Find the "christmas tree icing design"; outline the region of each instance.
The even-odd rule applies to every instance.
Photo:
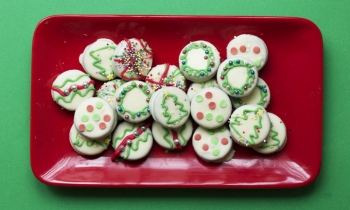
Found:
[[[271,129],[270,132],[270,139],[272,140],[270,144],[269,141],[265,144],[259,147],[259,148],[263,149],[268,148],[273,148],[274,146],[278,146],[280,145],[280,141],[277,137],[279,133],[276,131]]]
[[[105,77],[109,80],[112,80],[114,77],[114,73],[112,69],[110,67],[110,71],[108,74],[105,67],[101,65],[101,61],[102,61],[99,55],[100,52],[101,54],[101,51],[110,50],[115,50],[115,46],[109,46],[109,45],[92,51],[88,54],[94,59],[93,66],[99,69],[101,71],[98,73]],[[112,60],[113,56],[112,54],[109,58],[110,62]]]
[[[170,131],[170,129],[162,127],[165,133],[164,133],[163,138],[169,145],[171,150],[174,146],[175,146],[174,141],[168,138]],[[178,132],[178,133],[181,138],[178,139],[183,142],[180,144],[183,146],[185,146],[187,145],[187,140],[183,135],[183,133],[186,128],[186,124],[184,124]],[[176,130],[175,132],[177,132]]]
[[[184,104],[178,101],[178,97],[174,94],[169,93],[168,91],[164,91],[162,101],[161,106],[163,109],[163,113],[162,113],[165,118],[167,118],[166,121],[167,124],[175,124],[177,123],[189,114],[189,111],[185,109],[184,108]],[[165,103],[167,100],[171,100],[172,99],[175,106],[175,109],[179,112],[179,116],[177,117],[173,117],[173,110],[169,110],[169,108],[167,104]]]
[[[259,130],[262,129],[262,116],[265,112],[260,108],[258,108],[254,110],[243,110],[243,111],[242,115],[232,116],[230,123],[231,128],[233,129],[235,133],[239,136],[239,140],[249,145],[255,145],[255,141],[254,140],[259,138]],[[242,130],[242,126],[248,121],[252,122],[253,121],[254,122],[253,127],[246,130]]]

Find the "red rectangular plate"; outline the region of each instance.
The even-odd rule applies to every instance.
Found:
[[[320,31],[314,23],[302,18],[274,17],[232,17],[188,16],[91,16],[65,15],[45,18],[38,25],[33,36],[31,91],[31,118],[30,151],[31,164],[34,175],[41,181],[47,184],[59,186],[146,187],[206,187],[229,188],[287,188],[303,186],[313,181],[320,171],[321,159],[322,135],[323,42]],[[218,165],[206,163],[197,158],[190,143],[182,152],[166,152],[155,144],[147,159],[135,162],[111,162],[112,148],[96,158],[88,158],[80,156],[71,148],[68,136],[73,120],[73,113],[62,109],[52,100],[50,92],[51,84],[58,74],[70,69],[83,70],[77,59],[86,46],[99,38],[109,38],[117,43],[124,38],[142,38],[148,42],[154,53],[154,65],[168,62],[178,66],[178,56],[182,48],[191,41],[206,40],[215,45],[220,52],[223,61],[226,57],[226,47],[229,41],[238,35],[243,33],[256,35],[262,38],[268,46],[269,56],[267,64],[259,73],[269,86],[271,91],[271,102],[267,110],[280,116],[287,127],[288,142],[281,152],[271,155],[260,155],[252,150],[235,145],[236,154],[232,160]]]

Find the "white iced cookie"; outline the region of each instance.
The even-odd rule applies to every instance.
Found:
[[[135,124],[127,122],[121,122],[113,133],[112,140],[112,146],[115,150],[115,151],[111,158],[113,162],[120,158],[126,160],[137,160],[142,158],[146,156],[150,151],[152,147],[153,143],[153,139],[151,131],[149,128],[149,125],[143,124]]]
[[[231,116],[229,125],[232,136],[235,141],[239,144],[243,146],[249,147],[263,143],[270,131],[271,125],[270,120],[265,109],[260,106],[248,104],[238,108],[233,112]]]
[[[187,79],[194,82],[203,82],[208,80],[212,78],[215,74],[217,70],[220,63],[220,56],[219,52],[214,45],[208,42],[200,40],[201,41],[195,41],[190,43],[183,48],[179,56],[179,65],[180,69],[183,73],[186,78]]]
[[[59,75],[55,80],[52,85],[51,92],[52,97],[55,102],[62,107],[70,111],[74,111],[82,101],[93,96],[95,88],[94,87],[94,81],[90,79],[88,75],[78,70],[68,70]]]
[[[226,60],[220,64],[217,74],[217,80],[219,87],[229,95],[233,97],[243,97],[250,94],[254,89],[257,83],[258,77],[258,72],[251,62],[245,58],[241,57],[233,57]]]
[[[198,127],[193,134],[192,143],[195,152],[202,160],[209,162],[219,163],[223,162],[228,161],[232,158],[234,153],[232,148],[233,142],[230,136],[229,130],[224,126],[220,127],[220,128],[213,130],[206,129],[201,127]]]
[[[151,48],[149,47],[147,42],[141,39],[131,38],[133,39],[125,39],[119,43],[116,49],[115,48],[113,63],[113,67],[119,77],[127,81],[134,80],[144,80],[150,70],[152,66],[153,60],[153,53]]]
[[[219,88],[218,84],[216,80],[217,79],[211,79],[209,80],[204,82],[198,83],[192,83],[188,89],[187,94],[191,102],[193,96],[199,91],[205,88],[210,87],[214,87]]]
[[[99,139],[104,138],[110,134],[114,129],[117,123],[116,116],[114,109],[110,106],[108,102],[98,97],[94,97],[89,99],[84,100],[78,107],[75,112],[74,117],[74,124],[80,133],[85,137],[89,139]]]
[[[211,88],[206,88],[197,93],[191,100],[191,115],[194,121],[199,125],[205,128],[209,129],[213,129],[221,126],[226,123],[230,116],[232,112],[232,105],[230,99],[225,92],[218,88],[209,87]]]
[[[113,108],[115,108],[115,95],[116,91],[119,87],[125,83],[126,82],[120,79],[116,79],[104,83],[98,90],[96,95],[101,98],[107,101],[112,107]]]
[[[155,91],[163,87],[171,86],[173,87],[177,87],[183,90],[184,91],[186,91],[186,80],[179,68],[173,65],[167,63],[165,64],[158,65],[152,68],[148,74],[145,80],[147,84],[149,84]]]
[[[98,39],[93,43],[87,46],[84,51],[79,57],[79,61],[82,66],[87,73],[93,78],[98,80],[103,81],[111,80],[116,77],[116,75],[112,68],[112,62],[114,51],[116,48],[116,44],[112,40],[106,39]]]
[[[256,151],[263,154],[270,154],[282,150],[285,145],[287,141],[287,136],[286,127],[282,120],[276,115],[272,113],[268,113],[269,118],[271,122],[271,128],[268,136],[264,142],[264,143],[258,146],[252,148]]]
[[[243,105],[250,104],[254,104],[259,105],[265,108],[267,107],[270,102],[271,94],[268,86],[264,80],[260,78],[258,78],[258,81],[256,86],[250,95],[245,96],[240,98],[236,98],[232,97],[231,100],[234,107],[237,108]]]
[[[258,37],[253,35],[245,34],[243,34],[236,37],[232,40],[229,43],[227,47],[227,58],[230,58],[238,55],[239,56],[245,57],[253,62],[253,63],[257,68],[257,70],[260,70],[265,64],[267,60],[268,56],[268,50],[266,45],[264,41]]]
[[[192,136],[193,128],[192,123],[190,119],[188,119],[186,123],[182,126],[176,129],[172,129],[166,128],[162,126],[158,123],[154,121],[152,125],[152,133],[155,141],[162,147],[170,150],[181,149],[186,146],[188,141],[191,137]]]
[[[82,155],[89,155],[87,156],[97,155],[101,153],[106,150],[109,144],[110,140],[110,136],[108,136],[99,140],[88,140],[81,135],[77,130],[74,123],[72,127],[71,127],[69,136],[71,145],[74,150],[78,153]]]
[[[175,87],[164,87],[155,92],[152,96],[150,103],[150,108],[153,119],[164,127],[174,129],[181,127],[186,122],[190,115],[190,102],[188,98],[186,93],[180,89]]]
[[[116,98],[116,108],[118,116],[127,121],[134,123],[141,122],[145,120],[151,116],[149,108],[149,102],[151,97],[153,93],[153,89],[148,85],[144,82],[138,81],[130,81],[123,84],[117,91],[115,96]]]

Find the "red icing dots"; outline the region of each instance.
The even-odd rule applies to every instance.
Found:
[[[238,52],[237,48],[233,47],[233,49],[232,47],[230,51],[232,55],[236,55]]]
[[[108,114],[104,116],[104,120],[105,122],[109,122],[111,119],[110,114],[109,116]]]
[[[201,140],[201,135],[200,134],[196,134],[194,137],[195,140],[197,141]]]
[[[204,115],[202,112],[198,112],[196,115],[196,116],[199,120],[203,119]]]
[[[228,139],[227,138],[223,138],[222,137],[221,142],[223,145],[227,145],[228,143]]]
[[[209,106],[209,108],[213,110],[214,109],[216,108],[216,103],[214,102],[210,102],[208,106]]]
[[[85,131],[85,125],[84,124],[80,124],[78,127],[79,131],[81,132]]]
[[[241,47],[240,45],[240,50],[242,53],[246,52],[246,48],[243,44]]]
[[[92,105],[88,105],[87,108],[86,108],[88,112],[92,112],[94,109]]]
[[[212,97],[212,93],[211,92],[207,92],[205,95],[205,96],[207,99],[211,99]]]
[[[260,53],[260,48],[257,46],[256,45],[253,49],[253,52],[256,54]]]
[[[204,144],[202,147],[203,150],[206,151],[210,148],[209,147],[207,144]]]
[[[99,125],[99,127],[102,131],[103,130],[106,128],[106,124],[103,122],[102,121]]]

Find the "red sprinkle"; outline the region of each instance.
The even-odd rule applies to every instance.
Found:
[[[233,47],[233,49],[232,47],[230,51],[232,55],[236,55],[238,52],[237,48]]]
[[[253,48],[253,52],[256,54],[260,53],[260,48],[257,46]]]
[[[212,93],[211,92],[207,92],[205,95],[205,96],[207,99],[211,99],[212,97]]]
[[[197,141],[201,140],[201,135],[200,134],[196,134],[194,137],[195,140]]]
[[[196,115],[196,116],[199,120],[203,119],[204,115],[202,112],[198,112]]]
[[[210,102],[208,105],[210,109],[214,110],[216,107],[216,103],[214,102]]]
[[[106,128],[106,124],[103,122],[102,121],[99,125],[99,127],[102,131],[103,130]]]
[[[94,109],[92,105],[88,105],[87,108],[86,108],[88,112],[92,112]]]
[[[227,138],[223,138],[222,137],[221,142],[223,145],[227,145],[228,143],[228,139]]]
[[[202,147],[202,148],[204,151],[208,151],[209,147],[207,144],[204,144]]]
[[[246,52],[246,48],[243,44],[241,47],[240,45],[240,50],[242,53]]]
[[[85,125],[84,124],[80,124],[78,128],[80,132],[86,131],[85,130]]]
[[[109,116],[108,114],[104,116],[104,120],[105,122],[109,122],[111,119],[110,114]]]

